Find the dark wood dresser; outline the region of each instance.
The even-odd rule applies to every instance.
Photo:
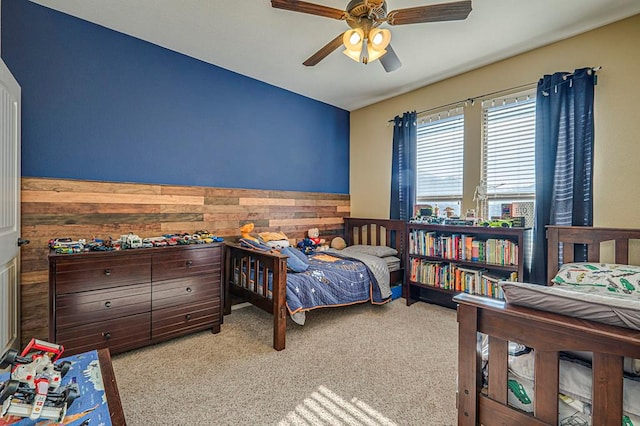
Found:
[[[52,252],[49,256],[49,340],[65,346],[65,354],[74,354],[107,347],[113,354],[155,343],[185,334],[210,328],[214,334],[219,332],[222,319],[222,293],[221,288],[223,243],[137,249],[106,252],[93,252],[74,254],[56,254]]]

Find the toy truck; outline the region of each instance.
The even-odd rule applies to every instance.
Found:
[[[125,235],[121,235],[120,240],[122,247],[126,249],[130,249],[141,248],[143,245],[142,239],[139,236],[131,233]]]

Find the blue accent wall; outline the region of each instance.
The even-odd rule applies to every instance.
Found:
[[[2,0],[2,57],[22,88],[22,175],[27,176],[130,182],[340,193],[349,193],[349,112],[241,75],[24,0]]]

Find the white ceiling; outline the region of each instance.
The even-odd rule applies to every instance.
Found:
[[[268,0],[33,0],[37,3],[164,47],[241,74],[350,111],[555,41],[640,13],[640,0],[474,0],[472,12],[466,20],[393,26],[382,25],[392,30],[392,45],[403,64],[401,68],[388,74],[377,61],[366,65],[355,62],[336,50],[314,67],[305,67],[301,63],[348,27],[344,21],[272,8]],[[389,10],[448,2],[450,0],[387,0]],[[344,10],[349,0],[318,0],[314,3]]]

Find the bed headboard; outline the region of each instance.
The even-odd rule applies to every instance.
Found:
[[[623,264],[635,264],[639,262],[632,262],[629,255],[630,240],[640,240],[640,230],[634,229],[590,227],[554,226],[546,226],[548,249],[547,282],[550,282],[557,272],[562,264],[574,262],[574,248],[581,245],[586,247],[586,260],[590,262],[601,262],[601,243],[613,242],[614,263]]]
[[[345,240],[347,245],[362,244],[379,246],[384,245],[395,248],[401,256],[404,252],[406,222],[401,220],[385,219],[371,219],[346,217],[344,220]]]

